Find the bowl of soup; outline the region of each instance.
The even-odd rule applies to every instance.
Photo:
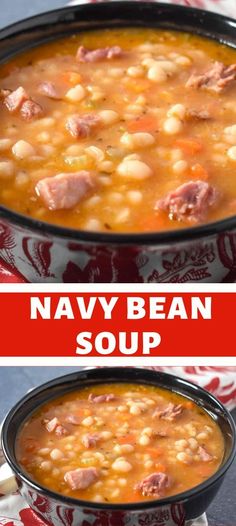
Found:
[[[235,221],[236,199],[236,123],[235,106],[236,78],[235,21],[212,13],[171,5],[140,2],[114,2],[68,7],[37,16],[0,31],[0,101],[1,123],[0,147],[0,257],[3,264],[29,281],[68,282],[233,282],[236,277]]]
[[[216,494],[235,455],[235,426],[231,416],[222,404],[206,391],[178,377],[143,369],[114,367],[82,371],[58,378],[31,391],[10,411],[3,424],[2,445],[6,459],[14,473],[21,493],[31,508],[49,524],[62,526],[128,524],[136,525],[155,524],[162,517],[163,524],[180,525],[201,515],[207,508]]]

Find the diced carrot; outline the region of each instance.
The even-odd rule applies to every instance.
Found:
[[[138,491],[131,491],[133,492],[129,492],[129,498],[128,500],[128,495],[126,491],[127,502],[138,502],[142,500],[141,493]]]
[[[161,472],[165,473],[167,468],[166,467],[165,465],[161,463],[157,463],[155,466],[155,470],[159,471],[157,472]]]
[[[39,449],[40,446],[38,442],[34,441],[31,442],[25,446],[25,449],[27,453],[33,452]]]
[[[117,438],[118,443],[121,444],[130,444],[135,443],[136,439],[135,435],[134,435],[130,433],[131,434],[127,434],[123,436]]]
[[[196,471],[197,472],[199,476],[207,477],[208,476],[212,473],[212,466],[205,463],[200,466],[199,467]]]
[[[184,404],[187,409],[193,409],[194,407],[194,403],[192,401],[188,401]]]
[[[132,91],[136,93],[142,93],[142,92],[150,87],[150,82],[146,79],[133,79],[129,78],[125,83],[125,88]]]
[[[138,132],[152,132],[156,131],[158,126],[156,117],[149,115],[145,115],[138,118],[136,119],[128,122],[127,128],[129,132],[133,133]]]
[[[232,213],[235,214],[236,206],[236,199],[231,199],[233,200],[229,202],[228,205],[229,213],[232,214]]]
[[[146,454],[147,452],[150,456],[151,454],[152,459],[154,459],[160,457],[163,453],[163,449],[162,449],[158,447],[150,447],[146,449]]]
[[[193,165],[191,169],[191,173],[193,179],[194,176],[194,179],[207,180],[209,176],[207,171],[201,164],[197,163],[198,164]]]
[[[79,84],[81,80],[81,76],[79,73],[71,71],[69,71],[62,74],[61,78],[63,82],[69,83],[73,85]]]
[[[151,232],[163,230],[167,227],[168,221],[166,215],[161,213],[156,214],[152,213],[152,215],[143,218],[140,224],[140,227],[142,231]]]
[[[88,416],[90,416],[92,412],[91,411],[91,410],[84,408],[80,408],[76,411],[76,415],[79,417]]]
[[[203,149],[203,145],[196,139],[190,138],[186,138],[184,139],[180,139],[176,140],[175,145],[175,147],[179,148],[188,156],[194,155],[198,153]]]
[[[173,93],[170,93],[169,91],[163,90],[165,91],[160,92],[159,96],[166,102],[168,103],[172,103],[173,101]]]

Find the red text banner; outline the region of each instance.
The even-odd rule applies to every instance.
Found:
[[[102,364],[103,357],[143,357],[151,363],[153,357],[188,356],[235,356],[234,332],[236,305],[236,293],[210,292],[182,292],[167,292],[159,288],[158,292],[126,292],[117,292],[117,287],[114,292],[76,292],[57,292],[0,292],[1,340],[0,356],[61,357],[98,357]]]

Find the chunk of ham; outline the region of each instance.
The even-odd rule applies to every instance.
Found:
[[[38,118],[43,114],[43,110],[41,106],[41,105],[30,99],[28,100],[26,100],[22,105],[20,111],[21,115],[25,120],[29,121],[33,119]]]
[[[167,212],[170,218],[180,221],[186,221],[194,223],[202,221],[205,217],[209,208],[217,202],[219,195],[215,188],[211,186],[205,181],[197,180],[199,181],[190,181],[180,186],[175,190],[167,194],[167,196],[159,200],[156,204],[155,209]]]
[[[141,492],[143,496],[153,496],[158,498],[162,497],[165,493],[166,489],[170,487],[171,483],[170,478],[164,473],[160,472],[156,472],[148,476],[135,486],[135,490],[137,490]]]
[[[13,91],[7,94],[7,90],[2,90],[6,92],[4,99],[4,103],[8,110],[12,113],[18,111],[20,111],[22,117],[26,120],[31,120],[37,118],[41,116],[43,112],[41,105],[31,99],[23,87],[20,87]]]
[[[209,462],[209,461],[213,460],[213,456],[208,453],[204,447],[200,446],[198,450],[198,454],[199,454],[201,460],[205,462]]]
[[[42,179],[36,184],[36,193],[41,198],[45,205],[50,210],[68,209],[72,208],[82,200],[83,198],[93,186],[93,183],[89,172],[85,171],[78,171],[80,172],[68,173],[62,173],[55,176]]]
[[[66,420],[67,423],[71,424],[76,426],[80,424],[81,420],[80,418],[75,415],[71,414],[72,415],[68,415],[65,420]]]
[[[62,425],[58,425],[55,430],[55,434],[60,437],[63,436],[67,435],[68,433],[67,429],[63,426]]]
[[[88,434],[83,436],[82,440],[82,444],[87,448],[95,447],[100,439],[100,438],[99,434],[95,433],[93,434]]]
[[[52,82],[47,81],[43,81],[45,82],[40,83],[38,87],[38,92],[42,95],[46,96],[53,99],[59,99],[61,98],[55,86]]]
[[[81,45],[78,49],[76,56],[77,61],[82,62],[96,62],[105,60],[109,60],[115,58],[120,57],[122,53],[122,50],[120,46],[115,46],[95,49],[93,50],[88,49]]]
[[[65,482],[69,485],[72,490],[80,490],[88,488],[91,485],[98,480],[99,476],[99,472],[96,468],[92,467],[88,467],[90,468],[80,468],[75,470],[69,471],[65,473],[64,478]]]
[[[46,423],[46,428],[49,433],[50,433],[54,432],[57,426],[61,424],[60,423],[57,417],[54,418]]]
[[[166,408],[162,410],[156,409],[153,415],[153,417],[155,417],[163,419],[169,421],[174,421],[177,417],[181,415],[184,409],[183,405],[181,404],[176,405],[170,402]]]
[[[29,99],[29,96],[23,87],[20,86],[20,87],[13,91],[12,91],[5,97],[4,102],[7,108],[10,112],[14,112],[20,109],[23,103]]]
[[[55,417],[49,421],[46,422],[46,428],[49,433],[51,433],[55,432],[57,436],[62,436],[66,434],[67,434],[67,430],[63,427],[57,417]]]
[[[88,114],[80,115],[76,114],[71,116],[67,119],[66,126],[67,129],[72,136],[73,137],[78,139],[81,138],[87,138],[91,133],[94,128],[100,123],[100,118],[97,116],[92,114]]]
[[[236,77],[236,63],[228,66],[216,61],[206,72],[199,75],[193,74],[191,75],[186,84],[186,87],[193,88],[200,88],[209,90],[218,93],[220,93],[224,88],[233,83]]]
[[[109,394],[95,395],[92,393],[91,392],[88,398],[89,402],[96,403],[106,403],[112,401],[114,401],[116,398],[114,394]]]

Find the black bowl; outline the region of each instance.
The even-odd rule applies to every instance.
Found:
[[[38,282],[46,281],[51,282],[186,282],[190,281],[215,282],[233,282],[236,278],[236,217],[197,227],[176,231],[158,233],[130,234],[94,233],[60,227],[38,221],[14,212],[2,206],[0,210],[0,262],[23,279],[27,281]],[[5,61],[16,54],[44,42],[81,31],[107,27],[128,26],[167,28],[195,33],[226,43],[236,48],[236,21],[210,12],[173,5],[154,3],[122,1],[82,5],[60,9],[39,15],[15,24],[0,31],[0,62]]]
[[[14,473],[21,493],[32,509],[51,525],[60,526],[95,526],[116,525],[122,526],[129,524],[133,526],[158,524],[158,517],[169,517],[171,526],[175,524],[179,526],[184,525],[184,518],[188,520],[200,516],[207,508],[218,491],[227,471],[233,460],[236,448],[235,429],[232,417],[222,404],[209,393],[193,384],[180,378],[163,373],[142,369],[116,367],[87,370],[61,377],[51,381],[35,389],[18,402],[5,419],[2,432],[2,446],[6,459]],[[201,484],[181,494],[159,500],[127,504],[99,504],[92,502],[78,500],[57,494],[41,486],[32,480],[21,468],[16,460],[15,447],[17,434],[23,422],[42,404],[69,391],[106,382],[131,382],[156,385],[184,395],[206,410],[219,426],[223,434],[225,445],[225,451],[223,460],[217,472]]]

